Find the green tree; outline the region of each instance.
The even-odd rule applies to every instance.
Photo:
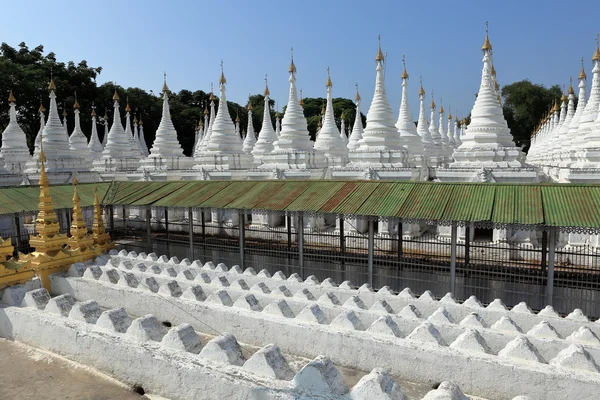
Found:
[[[560,101],[562,94],[559,85],[555,85],[549,88],[539,84],[534,84],[528,80],[523,80],[503,87],[501,93],[503,100],[503,112],[516,144],[523,147],[527,152],[529,146],[530,136],[537,125],[540,121],[547,113],[554,103]]]

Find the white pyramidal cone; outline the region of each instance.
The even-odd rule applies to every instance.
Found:
[[[345,141],[341,139],[340,132],[335,123],[332,100],[332,82],[329,75],[329,68],[328,71],[328,77],[326,82],[327,98],[325,113],[322,126],[318,136],[314,144],[314,149],[323,153],[327,160],[328,166],[344,166],[347,162],[347,149]]]
[[[198,144],[202,141],[203,135],[203,124],[201,119],[200,119],[197,124],[195,131],[195,137],[192,153],[193,154]]]
[[[403,149],[395,123],[394,119],[394,114],[389,103],[385,87],[384,70],[384,64],[385,58],[379,45],[376,60],[376,86],[372,102],[367,115],[367,120],[359,150],[362,151],[401,150]]]
[[[307,127],[307,121],[304,115],[303,110],[299,103],[296,86],[296,76],[297,70],[292,57],[289,69],[289,79],[290,85],[288,102],[285,113],[281,122],[281,128],[278,134],[278,139],[274,144],[273,152],[291,152],[298,151],[303,152],[312,151],[313,147]]]
[[[352,131],[349,138],[347,146],[350,151],[356,150],[359,146],[359,143],[362,138],[363,132],[364,132],[362,122],[360,106],[361,98],[358,91],[358,87],[357,85],[355,98],[356,108],[355,119]]]
[[[92,117],[92,126],[90,140],[88,144],[88,148],[92,159],[95,160],[99,159],[102,156],[103,148],[102,144],[99,139],[97,129],[97,118],[95,108],[93,106],[91,115]]]
[[[348,137],[346,132],[345,119],[345,115],[343,111],[340,117],[341,121],[340,132],[340,136],[346,145],[348,141]]]
[[[409,75],[406,69],[405,60],[403,57],[404,68],[401,76],[402,80],[402,95],[398,119],[395,125],[399,132],[401,141],[415,162],[419,163],[419,161],[423,156],[424,147],[413,119],[408,99],[408,83]]]
[[[74,129],[69,138],[69,142],[71,150],[73,150],[86,157],[89,155],[88,141],[85,135],[82,131],[80,124],[80,106],[76,98],[73,106],[74,110],[74,116],[75,124]]]
[[[205,126],[205,131],[203,135],[202,141],[196,147],[194,151],[194,157],[202,156],[206,150],[212,131],[212,127],[214,124],[215,116],[216,116],[213,90],[212,89],[212,83],[211,86],[211,92],[209,97],[210,105],[210,117],[207,109],[205,108],[204,112]]]
[[[461,138],[462,143],[453,153],[454,162],[451,167],[461,168],[465,167],[472,168],[520,167],[524,166],[524,155],[520,149],[515,146],[502,110],[491,73],[492,57],[492,46],[487,33],[482,47],[483,55],[483,64],[480,88],[471,113],[471,120],[467,130]]]
[[[139,146],[135,137],[134,132],[131,125],[131,108],[128,101],[125,109],[126,113],[126,117],[125,134],[128,140],[130,148],[131,155],[137,158],[140,158],[141,154],[139,150]]]
[[[65,134],[65,129],[59,117],[55,91],[56,87],[52,79],[49,86],[50,94],[49,93],[50,103],[48,119],[44,128],[42,137],[43,147],[47,159],[70,157],[70,146],[68,140],[68,134]],[[45,166],[48,170],[48,165]]]
[[[249,101],[248,106],[248,120],[246,132],[246,135],[243,142],[243,151],[248,154],[252,154],[252,152],[257,141],[252,119],[253,116],[251,103]]]
[[[40,120],[40,127],[36,136],[34,143],[34,148],[33,159],[34,161],[39,160],[39,157],[41,149],[43,133],[43,131],[45,124],[45,111],[46,111],[42,104],[41,103],[39,108]]]
[[[109,120],[108,115],[106,110],[105,109],[105,114],[103,118],[103,123],[104,129],[103,134],[104,132],[102,143],[103,148],[106,148],[106,146],[108,139],[108,134],[110,129],[109,124]]]
[[[421,83],[419,93],[419,97],[420,105],[417,128],[417,132],[421,139],[424,149],[426,155],[429,156],[436,152],[435,145],[432,139],[426,115],[425,108],[425,92]]]
[[[447,130],[446,132],[448,140],[448,145],[451,153],[453,149],[457,147],[457,145],[455,141],[455,134],[453,131],[454,126],[451,113],[448,114],[447,123]]]
[[[439,124],[438,128],[440,136],[441,144],[441,148],[443,156],[448,156],[451,154],[452,150],[449,139],[448,134],[445,127],[445,122],[444,118],[445,116],[445,112],[444,108],[442,104],[440,104],[439,115]]]
[[[574,114],[568,127],[568,132],[564,141],[561,159],[563,162],[565,167],[570,165],[575,158],[573,153],[575,149],[574,143],[577,142],[577,133],[579,128],[581,117],[586,106],[587,100],[586,88],[587,82],[587,76],[584,67],[583,57],[581,61],[582,64],[580,73],[578,77],[578,86],[579,90],[578,95],[578,103]]]
[[[145,136],[143,128],[143,122],[142,118],[140,118],[139,123],[139,133],[138,138],[139,136],[140,150],[143,157],[148,157],[149,155],[149,151],[145,138]]]
[[[273,128],[271,118],[269,100],[270,102],[270,93],[266,79],[265,80],[264,100],[263,119],[261,129],[258,136],[258,139],[252,151],[255,164],[261,164],[263,156],[272,152],[274,147],[274,143],[278,140],[277,134]]]
[[[431,94],[430,115],[430,119],[429,130],[432,140],[440,152],[441,154],[441,138],[439,130],[436,122],[435,113],[436,109],[436,105],[433,98],[433,91]]]
[[[169,107],[168,98],[169,89],[166,83],[166,76],[163,86],[163,99],[162,116],[156,133],[156,137],[150,150],[149,158],[162,158],[183,157],[183,150],[178,140],[176,131],[172,121]]]
[[[592,58],[594,65],[592,71],[593,75],[592,80],[592,84],[587,102],[581,116],[577,134],[572,143],[578,149],[589,147],[588,138],[589,134],[592,132],[597,115],[600,103],[600,50],[597,44],[595,53]]]
[[[18,123],[16,109],[16,100],[11,89],[8,100],[10,109],[9,114],[9,123],[2,134],[2,146],[0,149],[0,156],[4,163],[4,168],[8,173],[18,174],[26,169],[26,164],[31,158],[27,144],[26,135]]]
[[[116,91],[113,96],[114,106],[113,104],[114,109],[113,122],[106,139],[106,143],[102,158],[106,159],[110,158],[115,159],[120,159],[135,158],[134,154],[130,154],[130,144],[122,124],[120,114],[119,97]]]

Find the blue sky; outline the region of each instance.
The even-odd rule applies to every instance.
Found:
[[[161,89],[163,72],[167,72],[170,89],[210,90],[210,82],[218,82],[222,59],[228,81],[228,100],[244,103],[249,93],[261,93],[264,88],[264,74],[268,74],[272,98],[283,107],[287,102],[290,47],[294,46],[295,62],[298,68],[298,87],[303,89],[305,97],[325,97],[326,68],[331,67],[334,96],[353,98],[357,82],[363,99],[362,111],[366,114],[374,90],[377,35],[381,35],[382,49],[387,55],[386,85],[392,108],[398,110],[401,93],[402,54],[406,54],[413,119],[417,119],[419,75],[423,76],[428,105],[432,89],[437,103],[443,98],[444,107],[460,115],[468,115],[479,85],[481,66],[481,47],[485,32],[485,21],[489,20],[496,67],[501,85],[527,78],[536,83],[551,85],[556,83],[568,85],[569,75],[578,76],[581,57],[585,57],[588,75],[591,83],[591,59],[595,46],[595,36],[600,27],[597,20],[597,2],[580,1],[575,8],[564,2],[514,0],[492,1],[353,1],[183,1],[116,1],[110,0],[97,3],[70,1],[28,1],[26,9],[20,1],[3,2],[4,19],[0,25],[0,40],[15,46],[23,40],[32,48],[39,44],[56,53],[59,60],[88,61],[89,65],[104,67],[98,82],[114,81],[123,86],[134,86],[157,92]]]

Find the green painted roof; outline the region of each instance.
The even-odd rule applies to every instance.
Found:
[[[115,182],[97,184],[103,204],[139,206],[221,208],[245,210],[256,210],[347,214],[354,215],[395,217],[405,220],[419,220],[453,222],[487,222],[497,224],[543,225],[561,227],[580,227],[600,230],[600,185],[542,184],[509,185],[505,184],[409,182],[383,181],[277,181],[186,181],[164,182]],[[0,214],[37,211],[39,188],[35,186],[21,187],[0,188]],[[57,185],[50,188],[56,209],[72,207],[72,185]],[[93,184],[79,184],[82,206],[93,205]]]

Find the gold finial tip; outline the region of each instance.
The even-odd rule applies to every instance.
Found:
[[[328,77],[326,83],[326,87],[332,87],[332,82],[330,78],[330,69],[328,66],[327,71]]]
[[[211,92],[209,98],[210,101],[213,101],[215,99],[214,94],[211,90]]]
[[[113,97],[113,101],[119,101],[119,96],[116,89],[115,89]]]
[[[130,112],[131,110],[131,108],[128,101],[127,104],[125,108],[126,113],[127,112]]]
[[[297,71],[296,66],[295,66],[293,58],[292,58],[289,68],[289,73],[296,73]]]
[[[592,60],[595,61],[600,61],[600,48],[598,44],[597,43],[596,49],[593,55]]]
[[[382,61],[384,61],[385,58],[383,53],[381,49],[380,40],[380,34],[378,37],[378,51],[376,56],[376,60],[377,62]]]
[[[441,105],[440,108],[439,112],[442,114],[446,112],[445,111],[443,105]]]
[[[482,51],[490,51],[492,50],[492,46],[490,40],[489,41],[488,28],[488,21],[486,21],[486,36],[484,42],[482,46]]]
[[[80,106],[76,97],[74,101],[73,107],[75,110],[79,110],[80,108]]]
[[[227,81],[225,77],[224,73],[222,70],[221,75],[219,81],[220,84],[225,84]]]
[[[358,90],[358,86],[356,83],[356,92],[355,99],[357,102],[361,100],[361,98]]]
[[[43,112],[42,113],[46,111],[45,106],[44,108],[43,104],[40,104],[39,111],[39,112]]]
[[[11,103],[15,103],[16,101],[15,97],[14,97],[12,89],[11,89],[9,93],[8,102]]]
[[[51,78],[48,88],[49,92],[50,91],[56,90],[56,86],[53,78]]]
[[[65,117],[68,115],[65,107],[63,110],[62,116],[63,115]]]
[[[91,116],[95,117],[97,115],[95,109],[96,108],[92,108]]]

